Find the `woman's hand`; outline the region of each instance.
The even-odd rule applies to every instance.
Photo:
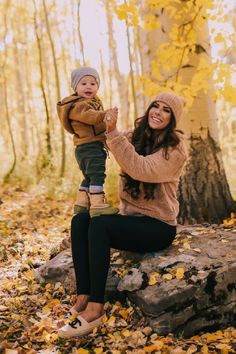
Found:
[[[108,110],[105,116],[104,121],[106,125],[106,133],[108,133],[116,129],[117,120],[118,116],[118,109],[119,108],[115,107],[109,110]]]

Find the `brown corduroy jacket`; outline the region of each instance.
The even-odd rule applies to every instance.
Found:
[[[65,98],[57,103],[57,112],[60,120],[63,126],[69,133],[73,134],[73,141],[75,146],[96,141],[100,141],[105,142],[105,131],[106,127],[103,121],[106,113],[103,108],[101,100],[96,96],[91,99],[87,99],[79,96],[75,94]]]

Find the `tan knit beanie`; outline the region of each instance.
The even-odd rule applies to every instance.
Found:
[[[85,76],[93,76],[96,80],[99,88],[100,84],[100,78],[98,72],[94,69],[90,67],[80,67],[71,72],[71,86],[75,92],[76,90],[77,85],[81,79]]]
[[[176,94],[171,93],[167,93],[163,92],[164,93],[160,93],[155,97],[154,101],[160,101],[168,105],[171,109],[175,117],[176,121],[176,123],[179,121],[182,114],[185,103],[185,101],[183,97],[175,95]]]

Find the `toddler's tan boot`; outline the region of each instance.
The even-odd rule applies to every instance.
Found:
[[[77,214],[83,211],[85,211],[89,209],[89,200],[88,193],[85,191],[78,190],[77,194],[77,198],[74,207],[74,214]]]
[[[90,216],[92,217],[102,215],[110,215],[117,214],[119,211],[119,209],[111,206],[107,203],[106,202],[104,193],[90,193]]]

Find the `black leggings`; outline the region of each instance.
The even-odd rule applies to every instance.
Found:
[[[72,254],[76,278],[77,295],[81,294],[85,294],[89,295],[92,302],[104,303],[104,297],[106,281],[110,262],[110,249],[112,248],[140,253],[153,252],[164,249],[172,243],[176,234],[176,227],[172,226],[153,218],[144,216],[126,216],[120,215],[98,216],[91,219],[88,212],[83,212],[76,215],[72,218],[71,227]]]

